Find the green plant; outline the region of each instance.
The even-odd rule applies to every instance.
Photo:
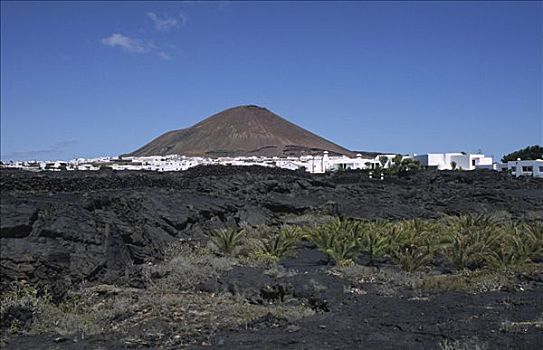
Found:
[[[450,244],[447,249],[446,252],[449,259],[458,269],[462,269],[466,268],[471,265],[477,260],[481,253],[478,249],[478,247],[472,239],[468,236],[456,233],[452,235]]]
[[[449,242],[445,250],[445,254],[454,265],[459,269],[463,269],[467,268],[474,269],[482,266],[491,259],[492,255],[501,248],[501,244],[503,240],[503,232],[493,217],[482,215],[464,215],[447,220],[448,225],[447,232]]]
[[[527,257],[533,262],[539,262],[543,261],[543,224],[540,222],[535,222],[523,225],[521,234],[523,243],[522,249],[526,257]]]
[[[451,161],[450,166],[451,164],[451,168],[452,170],[456,170],[457,166],[457,163],[455,161]]]
[[[265,253],[275,257],[279,259],[290,254],[292,252],[301,236],[298,228],[290,226],[283,226],[276,235],[268,239],[263,239],[261,242],[261,251]]]
[[[7,329],[9,333],[17,333],[25,328],[27,328],[31,325],[25,323],[27,318],[31,322],[33,321],[38,309],[39,305],[44,302],[49,302],[49,295],[39,296],[37,289],[24,283],[16,283],[12,289],[2,293],[0,296],[0,329]]]
[[[388,247],[389,241],[386,233],[390,225],[387,220],[375,220],[377,221],[370,222],[362,226],[361,227],[360,237],[360,241],[361,250],[365,252],[369,255],[369,260],[368,265],[374,265],[374,257],[384,254]]]
[[[257,250],[252,252],[246,257],[238,258],[238,261],[242,264],[251,266],[270,267],[276,265],[280,259],[276,256],[261,250]]]
[[[402,269],[408,272],[413,272],[432,261],[437,252],[441,249],[444,244],[441,234],[436,223],[432,221],[417,219],[400,221],[391,227],[387,235],[387,245],[384,249],[388,252],[394,262],[398,264]]]
[[[488,253],[485,257],[486,263],[491,267],[498,270],[506,271],[513,267],[520,265],[526,262],[524,258],[520,255],[513,249],[510,247],[500,246],[498,249]]]
[[[380,163],[382,168],[384,168],[388,161],[388,157],[386,156],[379,156],[378,160],[379,160]]]
[[[403,156],[401,154],[397,154],[397,156],[396,154],[392,161],[395,167],[400,167],[401,163],[403,159]]]
[[[208,233],[209,240],[213,249],[217,251],[219,254],[232,256],[235,255],[237,249],[241,245],[243,236],[245,235],[245,230],[225,229],[219,230],[214,230]]]
[[[419,170],[421,167],[420,162],[421,161],[408,158],[404,159],[403,159],[400,166],[399,171],[403,172],[408,171]]]
[[[309,241],[313,243],[319,250],[324,251],[332,246],[335,239],[334,233],[328,229],[327,225],[315,225],[312,227],[304,229],[304,238]]]
[[[543,256],[543,230],[542,225],[537,223],[531,224],[520,224],[513,222],[501,227],[502,232],[500,245],[486,255],[486,262],[491,266],[500,270],[507,270],[514,267],[536,261]]]
[[[503,156],[502,161],[504,163],[511,161],[515,161],[519,158],[523,160],[532,160],[539,159],[543,158],[543,146],[537,145],[529,146],[525,148],[511,153]]]
[[[360,224],[352,220],[337,218],[326,224],[315,226],[305,232],[305,238],[315,244],[317,248],[327,255],[329,259],[337,264],[347,264],[355,259],[360,253],[360,245],[359,236]]]
[[[467,215],[462,215],[454,217],[451,217],[447,220],[449,224],[456,228],[465,229],[470,229],[475,227],[482,228],[487,227],[491,227],[496,225],[496,221],[494,217],[482,214],[469,214]]]
[[[360,253],[360,248],[358,242],[344,238],[342,238],[335,241],[331,247],[325,251],[328,256],[336,265],[341,266],[347,266],[353,263],[356,258]]]
[[[401,267],[403,271],[410,272],[415,272],[423,266],[427,264],[432,260],[433,256],[433,252],[427,247],[420,246],[414,245],[406,245],[399,249],[394,252],[392,256],[393,261]]]
[[[4,292],[0,295],[0,329],[13,333],[24,332],[34,334],[55,333],[64,336],[76,336],[82,338],[90,334],[96,334],[102,331],[98,321],[99,315],[93,310],[87,309],[86,300],[73,295],[60,303],[53,302],[51,295],[45,290],[39,290],[23,281],[13,285],[11,290]]]

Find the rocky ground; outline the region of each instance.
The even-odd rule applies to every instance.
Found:
[[[387,177],[383,180],[370,179],[366,172],[349,172],[327,175],[317,175],[258,167],[198,167],[181,173],[110,172],[80,172],[36,173],[1,170],[0,288],[5,295],[1,321],[2,343],[6,348],[65,349],[169,348],[190,347],[250,349],[258,348],[327,349],[367,348],[372,349],[470,349],[483,348],[540,349],[543,344],[543,274],[540,264],[523,271],[482,275],[445,272],[445,266],[433,266],[422,273],[406,274],[385,260],[375,268],[362,264],[349,267],[331,266],[324,255],[307,242],[300,242],[293,256],[266,266],[215,255],[206,248],[206,232],[219,227],[246,228],[256,236],[261,228],[283,224],[310,225],[337,216],[365,219],[384,218],[389,219],[432,218],[469,213],[481,213],[503,218],[531,221],[543,220],[543,179],[517,178],[490,171],[456,172],[425,171]],[[435,287],[435,280],[444,277]]]

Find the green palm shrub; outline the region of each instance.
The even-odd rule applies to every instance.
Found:
[[[321,225],[317,225],[306,231],[304,237],[317,246],[317,248],[327,255],[329,259],[337,264],[347,264],[352,261],[360,254],[361,250],[359,235],[360,224],[353,220],[337,218],[326,224]]]
[[[513,223],[502,226],[502,232],[500,245],[486,256],[486,260],[487,264],[494,268],[501,270],[505,270],[532,262],[538,262],[543,256],[543,227],[540,223],[524,224]]]
[[[324,252],[332,246],[336,238],[333,232],[325,225],[315,225],[312,227],[304,229],[304,238],[312,243],[320,250]]]
[[[457,269],[473,269],[481,267],[491,259],[490,257],[501,248],[503,239],[503,231],[493,217],[482,215],[462,215],[458,217],[450,218],[447,222],[448,226],[446,229],[449,240],[445,253],[451,262],[455,265]]]
[[[478,228],[487,227],[491,227],[496,225],[497,223],[495,218],[491,216],[483,214],[468,214],[449,218],[448,222],[452,225],[459,227],[465,228],[469,228],[480,227]]]
[[[390,226],[389,222],[385,220],[375,220],[377,221],[370,222],[360,226],[360,249],[369,255],[369,260],[368,265],[373,265],[375,257],[382,255],[387,251],[389,244],[389,240],[387,236],[387,232]]]
[[[325,253],[331,261],[338,265],[352,263],[362,251],[369,255],[369,265],[374,265],[376,256],[386,256],[406,271],[413,272],[433,262],[436,257],[444,257],[454,264],[458,270],[466,269],[473,270],[486,267],[502,270],[528,263],[537,263],[543,261],[543,223],[528,223],[522,224],[500,221],[493,217],[485,215],[462,215],[439,220],[429,220],[417,219],[394,222],[383,220],[364,222],[341,219],[336,219],[327,224],[319,225],[305,230],[304,238],[314,243],[318,249]],[[279,249],[279,242],[269,242],[275,244],[274,249]]]
[[[209,240],[213,249],[220,254],[230,256],[235,255],[236,250],[241,246],[242,240],[245,234],[245,230],[239,230],[228,228],[226,229],[214,230],[208,233]]]
[[[501,246],[496,250],[489,253],[485,256],[485,260],[488,266],[493,268],[497,270],[507,271],[511,268],[524,264],[526,260],[523,256],[518,254],[512,247]]]
[[[523,230],[522,234],[524,244],[523,248],[526,255],[531,261],[535,263],[543,261],[543,223],[539,222],[534,222],[529,224],[524,224],[522,228]]]
[[[329,223],[324,226],[333,233],[335,237],[346,238],[354,240],[358,238],[360,223],[354,220],[342,218],[338,218],[333,220]]]
[[[392,259],[403,270],[407,272],[414,272],[422,267],[426,265],[433,259],[434,253],[426,246],[413,245],[406,245],[393,252]]]
[[[446,251],[446,253],[450,261],[455,265],[457,269],[464,269],[471,265],[478,260],[481,253],[477,244],[468,235],[464,235],[459,233],[453,233],[450,243]]]
[[[388,253],[391,254],[401,248],[408,245],[430,245],[431,251],[437,251],[439,247],[445,244],[443,235],[439,228],[438,224],[432,221],[419,219],[415,219],[411,220],[406,220],[395,223],[390,226],[386,234],[388,242]]]
[[[418,219],[408,220],[399,222],[393,225],[389,231],[387,239],[388,243],[386,248],[393,261],[397,264],[404,270],[408,272],[413,272],[430,263],[442,245],[442,238],[438,231],[438,227],[435,222]]]
[[[299,229],[295,227],[289,226],[283,226],[276,235],[269,239],[265,239],[261,241],[261,252],[270,255],[279,259],[291,253],[295,247],[297,243],[301,237]]]
[[[406,231],[401,223],[393,223],[389,229],[385,239],[386,241],[384,249],[385,254],[392,256],[394,252],[398,250],[402,247],[409,244],[410,240],[410,232]]]
[[[433,221],[420,219],[421,218],[415,218],[417,219],[406,220],[402,222],[402,223],[407,230],[409,230],[414,231],[417,235],[421,235],[423,234],[425,235],[430,233],[436,229],[436,225]]]
[[[360,253],[360,246],[357,241],[350,240],[346,237],[342,237],[341,239],[335,240],[332,246],[328,249],[325,252],[329,258],[338,266],[345,266],[352,265]]]
[[[279,229],[279,234],[285,238],[286,240],[293,241],[296,243],[303,237],[303,233],[300,227],[288,225],[284,225]]]

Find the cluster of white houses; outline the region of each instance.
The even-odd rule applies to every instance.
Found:
[[[98,170],[104,168],[109,168],[115,170],[142,170],[163,172],[168,171],[183,171],[198,165],[230,165],[243,166],[254,165],[283,168],[293,170],[304,170],[311,173],[324,173],[329,171],[386,168],[393,166],[395,158],[399,161],[397,154],[382,154],[372,158],[363,157],[359,153],[356,157],[338,156],[331,156],[325,151],[322,155],[281,158],[277,157],[223,157],[219,158],[189,157],[177,155],[138,157],[105,157],[89,159],[80,158],[65,162],[61,161],[49,162],[45,161],[23,162],[10,162],[1,165],[5,168],[16,168],[30,170]],[[436,153],[407,156],[401,156],[401,160],[410,159],[418,161],[423,168],[435,168],[441,170],[464,170],[487,169],[499,171],[506,171],[516,176],[526,176],[543,177],[543,160],[518,160],[505,163],[494,163],[492,157],[488,157],[482,154],[471,154],[463,153]]]

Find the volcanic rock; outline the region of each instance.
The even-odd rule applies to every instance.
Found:
[[[357,172],[317,175],[275,168],[257,167],[200,166],[181,173],[113,172],[108,174],[85,172],[37,173],[1,170],[0,288],[15,280],[44,283],[49,285],[77,283],[84,280],[108,283],[138,283],[133,267],[154,262],[161,259],[167,246],[175,240],[205,240],[204,232],[214,228],[266,225],[279,225],[285,216],[306,218],[310,224],[323,214],[360,218],[429,218],[466,213],[505,213],[515,218],[528,217],[541,219],[543,212],[543,180],[527,178],[513,178],[506,174],[490,171],[457,172],[421,171],[402,178],[390,177],[382,181],[368,178],[367,173]]]

